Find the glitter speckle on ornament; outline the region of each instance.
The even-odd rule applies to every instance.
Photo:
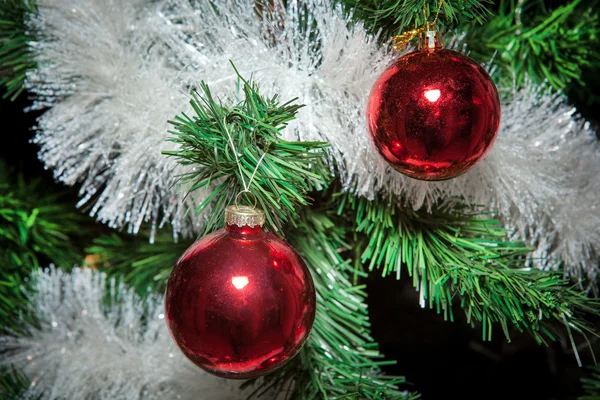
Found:
[[[474,61],[460,53],[442,48],[438,35],[431,31],[426,33],[419,50],[404,56],[393,63],[376,82],[370,96],[367,113],[368,125],[373,142],[384,159],[400,172],[410,177],[423,180],[445,180],[462,175],[482,159],[490,149],[496,137],[500,121],[500,102],[496,87],[484,69]],[[431,46],[427,45],[426,38],[430,39]]]
[[[289,244],[270,233],[263,231],[264,213],[249,207],[230,206],[227,210],[227,227],[202,238],[191,246],[178,261],[169,279],[165,301],[165,315],[173,338],[185,355],[198,366],[220,377],[246,379],[264,375],[283,365],[298,352],[308,337],[315,317],[316,301],[314,285],[310,273],[302,259]],[[242,221],[240,226],[231,221]]]

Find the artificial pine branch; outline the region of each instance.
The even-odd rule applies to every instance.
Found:
[[[281,105],[277,96],[270,98],[261,95],[256,85],[241,78],[244,100],[231,107],[226,107],[213,97],[209,88],[205,83],[201,83],[201,93],[192,93],[191,105],[196,113],[192,117],[182,113],[170,122],[174,128],[170,140],[181,147],[175,151],[163,151],[166,155],[176,157],[181,165],[193,168],[181,177],[182,181],[191,185],[190,193],[207,186],[211,192],[194,210],[199,213],[212,204],[213,210],[206,225],[206,231],[212,231],[222,224],[225,207],[234,203],[236,195],[244,190],[243,181],[250,185],[249,189],[256,197],[259,205],[265,212],[268,225],[278,231],[289,217],[297,214],[298,207],[309,203],[307,193],[326,184],[324,179],[329,173],[323,161],[324,150],[328,145],[322,142],[292,142],[283,140],[280,133],[294,117],[300,106],[292,104],[293,100]],[[241,174],[235,154],[237,150]]]
[[[5,172],[6,176],[0,174],[0,266],[2,273],[0,279],[0,324],[1,330],[19,331],[21,319],[17,317],[26,309],[28,302],[23,290],[31,270],[53,263],[68,268],[82,261],[82,255],[73,239],[76,235],[81,235],[85,218],[75,211],[72,205],[63,202],[58,194],[46,193],[39,181],[26,182],[20,174],[15,181],[9,180],[9,168],[0,162],[0,172]],[[22,319],[27,321],[27,315],[21,315]]]
[[[356,213],[357,231],[367,236],[362,259],[370,271],[380,269],[383,276],[392,275],[400,278],[402,265],[406,267],[415,287],[421,292],[422,305],[434,309],[448,319],[453,320],[453,304],[459,303],[471,324],[481,323],[483,340],[490,340],[494,324],[501,326],[508,340],[510,327],[531,334],[538,343],[557,340],[557,325],[565,326],[573,345],[573,333],[598,335],[585,317],[600,315],[600,301],[588,297],[572,287],[559,273],[526,267],[528,250],[519,243],[507,240],[507,231],[499,226],[497,221],[462,207],[435,207],[431,212],[423,211],[399,210],[394,199],[370,201],[349,196],[347,202]]]
[[[267,377],[253,395],[259,396],[266,388],[277,387],[283,391],[291,387],[293,392],[290,398],[304,400],[319,398],[334,399],[417,399],[417,395],[399,390],[397,386],[406,382],[403,377],[386,376],[382,374],[381,367],[393,363],[384,360],[378,349],[378,345],[371,336],[364,285],[354,286],[349,279],[356,273],[350,261],[343,259],[340,253],[349,249],[345,236],[351,234],[351,226],[343,222],[331,212],[312,209],[306,209],[296,222],[296,227],[287,232],[290,242],[306,261],[313,277],[317,294],[317,312],[312,332],[304,348],[292,363]]]
[[[14,368],[4,368],[0,369],[0,399],[13,400],[40,400],[44,394],[35,390],[34,386],[25,374],[13,367]]]
[[[509,0],[501,0],[498,6],[498,13],[485,24],[464,24],[458,29],[467,32],[465,39],[471,56],[482,62],[494,60],[494,72],[496,80],[502,82],[502,86],[509,87],[516,85],[521,88],[529,78],[538,84],[547,82],[556,89],[564,90],[571,82],[583,85],[583,71],[587,68],[594,70],[600,69],[600,52],[598,46],[600,39],[600,21],[597,11],[598,1],[573,0],[551,11],[545,9],[542,2],[535,0],[527,0],[520,2]]]
[[[26,72],[36,66],[30,51],[29,43],[32,39],[27,32],[27,28],[25,23],[26,19],[30,13],[35,12],[36,6],[36,0],[0,0],[0,87],[4,87],[6,90],[2,97],[14,100],[22,93]]]
[[[81,233],[81,225],[85,220],[81,215],[73,210],[71,206],[60,201],[60,196],[56,194],[42,194],[38,181],[26,183],[20,178],[16,188],[0,185],[8,193],[0,195],[0,259],[7,260],[12,269],[35,268],[50,262],[66,266],[73,265],[81,260],[81,253],[71,240],[70,236]]]
[[[588,376],[581,379],[585,393],[585,395],[578,398],[578,400],[600,400],[600,366],[595,366],[590,368],[590,372]]]
[[[381,32],[382,39],[386,40],[407,30],[423,26],[427,21],[432,22],[438,10],[439,0],[342,0],[341,2],[351,10],[354,17],[364,21],[367,27],[374,33]],[[463,21],[474,21],[478,23],[484,22],[490,14],[487,7],[493,2],[488,0],[443,0],[439,21],[448,25]]]
[[[145,295],[151,293],[163,293],[170,273],[177,260],[190,245],[192,241],[183,241],[173,244],[173,236],[166,230],[161,230],[156,233],[152,244],[148,233],[142,232],[135,236],[115,234],[101,236],[93,240],[93,245],[86,249],[88,266],[100,269],[110,277],[131,287],[140,295]]]

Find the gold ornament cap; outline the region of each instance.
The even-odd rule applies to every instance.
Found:
[[[252,228],[256,226],[262,227],[265,223],[265,215],[263,211],[254,207],[241,205],[231,205],[226,208],[225,215],[225,221],[226,225],[234,225],[239,227],[248,226]]]
[[[441,32],[436,30],[434,24],[427,24],[424,30],[419,33],[418,38],[418,49],[422,51],[431,52],[442,49],[444,47],[443,44]]]

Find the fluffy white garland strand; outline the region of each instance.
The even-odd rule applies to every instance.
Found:
[[[191,235],[203,222],[183,215],[190,203],[182,204],[174,182],[180,170],[175,161],[162,156],[159,151],[170,149],[167,120],[188,108],[186,92],[203,79],[219,97],[229,96],[235,88],[236,77],[228,62],[232,60],[243,75],[257,80],[264,94],[280,94],[284,100],[296,97],[305,106],[286,133],[288,139],[325,140],[331,144],[331,159],[336,161],[345,188],[372,199],[378,192],[400,194],[406,206],[418,209],[442,200],[462,198],[467,202],[482,205],[487,209],[500,211],[503,221],[538,249],[537,254],[547,261],[537,262],[538,267],[556,267],[556,260],[563,260],[565,273],[575,278],[595,280],[597,271],[597,246],[600,241],[600,208],[598,204],[600,161],[598,143],[590,129],[560,97],[533,87],[513,93],[503,107],[502,125],[497,142],[486,159],[466,175],[450,181],[431,183],[409,179],[392,170],[377,154],[367,134],[364,112],[371,86],[394,55],[386,48],[381,48],[360,24],[351,24],[343,12],[328,0],[291,0],[289,8],[271,23],[256,16],[253,0],[228,0],[223,2],[170,0],[128,2],[124,0],[39,0],[39,13],[29,25],[39,39],[34,50],[39,68],[28,75],[28,88],[40,96],[36,108],[51,107],[39,120],[40,156],[47,166],[55,168],[56,176],[70,185],[82,180],[82,203],[93,203],[92,214],[114,227],[127,226],[136,233],[143,221],[173,223],[175,234]],[[310,31],[300,29],[304,9],[308,9]]]
[[[43,393],[43,399],[95,399],[118,400],[143,399],[219,400],[245,399],[249,393],[239,390],[240,382],[217,378],[192,365],[175,346],[164,321],[162,297],[158,296],[143,301],[130,289],[107,281],[105,274],[96,273],[89,269],[74,269],[71,274],[51,268],[48,272],[38,271],[33,274],[34,288],[30,296],[32,311],[40,322],[40,328],[31,328],[30,335],[0,338],[0,348],[3,353],[0,365],[14,365],[21,369]],[[119,303],[106,308],[104,301],[118,292]]]

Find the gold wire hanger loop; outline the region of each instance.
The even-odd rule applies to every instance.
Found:
[[[258,202],[256,195],[249,190],[248,189],[244,189],[237,194],[234,201],[236,209],[240,209],[240,205],[239,200],[241,195],[245,193],[249,194],[253,199],[253,204],[251,208],[254,210],[257,206]]]

